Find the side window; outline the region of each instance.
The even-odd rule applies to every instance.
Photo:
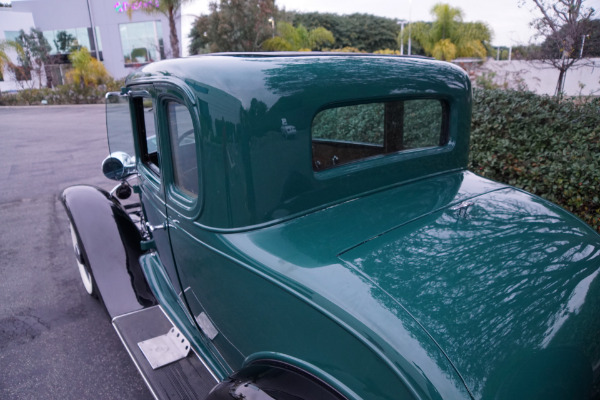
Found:
[[[376,156],[399,152],[404,150],[426,148],[446,145],[447,141],[445,104],[436,99],[425,99],[351,105],[332,108],[321,111],[315,117],[312,124],[312,138],[313,170],[318,171]]]
[[[168,101],[167,107],[169,135],[171,144],[173,162],[174,184],[185,193],[192,196],[198,196],[198,178],[197,155],[194,128],[191,115],[186,106],[178,102]]]
[[[139,97],[134,99],[135,114],[137,123],[138,135],[140,141],[141,161],[155,173],[160,175],[160,158],[159,153],[155,115],[155,108],[152,99],[143,97]]]

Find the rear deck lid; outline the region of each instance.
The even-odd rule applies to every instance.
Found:
[[[513,189],[503,189],[480,196],[425,216],[371,239],[341,254],[340,259],[371,281],[414,317],[445,352],[476,398],[587,398],[600,395],[600,278],[600,237],[584,224],[559,208],[536,197]]]

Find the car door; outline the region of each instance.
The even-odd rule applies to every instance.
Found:
[[[214,255],[205,243],[212,234],[195,222],[202,211],[203,202],[200,137],[202,130],[199,108],[178,86],[167,84],[155,84],[158,92],[161,128],[165,133],[163,137],[168,138],[168,159],[165,153],[163,160],[168,160],[163,168],[166,185],[166,195],[168,230],[175,262],[179,275],[184,298],[207,347],[214,355],[216,360],[227,370],[227,366],[241,364],[241,355],[235,348],[220,332],[211,319],[209,310],[205,309],[200,299],[210,284],[209,280],[190,279],[189,276],[196,276],[199,271],[214,270],[210,268]]]
[[[159,119],[157,112],[157,94],[153,85],[135,86],[130,92],[130,107],[137,146],[139,183],[138,187],[147,225],[150,231],[162,264],[177,294],[182,292],[180,286],[172,255],[168,234],[164,176],[164,165],[166,161],[162,149],[162,142],[166,139],[160,138]]]

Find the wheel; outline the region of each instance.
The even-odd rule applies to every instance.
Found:
[[[70,230],[73,247],[77,264],[81,279],[85,289],[88,294],[95,298],[99,298],[99,297],[95,281],[85,255],[83,246],[78,238],[77,234],[74,227],[72,223],[70,223]]]

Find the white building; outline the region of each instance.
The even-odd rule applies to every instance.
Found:
[[[143,10],[154,9],[159,0],[13,0],[11,8],[0,8],[0,39],[14,39],[21,29],[28,32],[32,26],[42,31],[52,47],[52,54],[60,53],[56,40],[59,34],[67,34],[76,38],[77,44],[87,47],[93,55],[100,59],[110,74],[115,78],[122,78],[141,65],[172,56],[169,34],[170,30],[168,20],[162,13],[148,13]],[[187,37],[191,26],[186,26],[182,34],[181,17],[177,15],[176,22],[181,55],[187,55]],[[15,89],[19,87],[4,72],[4,80],[0,85],[2,91]],[[190,23],[194,19],[186,16],[185,22]]]
[[[1,7],[0,10],[0,42],[5,40],[14,39],[10,34],[12,32],[17,32],[22,29],[29,31],[30,27],[34,27],[34,22],[32,14],[27,12],[14,12],[11,8]],[[10,91],[20,89],[20,86],[12,78],[10,73],[6,70],[0,72],[0,91]],[[7,51],[12,60],[16,60],[16,52]],[[8,33],[9,37],[6,36]]]

